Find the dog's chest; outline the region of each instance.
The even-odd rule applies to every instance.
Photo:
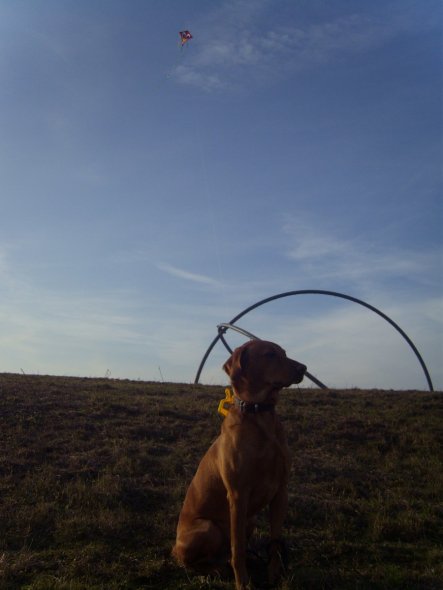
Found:
[[[256,455],[255,465],[252,471],[254,475],[251,480],[250,512],[254,513],[260,510],[269,503],[281,487],[287,481],[288,473],[288,461],[286,456],[283,456],[280,450],[272,449],[269,449]]]
[[[268,441],[268,443],[262,445],[262,448],[258,448],[254,458],[255,465],[255,469],[260,475],[262,479],[277,481],[281,481],[287,474],[288,468],[288,454],[285,445],[277,441]]]
[[[250,471],[254,475],[252,478],[254,485],[252,486],[258,490],[262,490],[264,497],[273,496],[281,485],[282,482],[287,480],[289,468],[289,459],[287,447],[284,437],[278,435],[282,434],[275,431],[270,431],[264,436],[251,437],[250,452],[249,457],[251,462]]]
[[[231,472],[234,478],[236,472],[241,480],[253,488],[268,489],[272,491],[279,488],[282,481],[287,480],[289,468],[289,455],[283,430],[279,421],[271,416],[252,416],[240,421],[232,420],[231,424],[227,423],[222,429],[222,437],[227,443],[220,446],[226,451],[225,457],[230,457]]]

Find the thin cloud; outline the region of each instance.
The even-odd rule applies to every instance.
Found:
[[[184,381],[193,379],[205,347],[213,337],[217,323],[227,318],[218,304],[165,304],[160,298],[143,296],[135,290],[116,290],[88,294],[49,290],[28,282],[23,284],[19,297],[2,298],[0,302],[0,344],[3,365],[17,372],[22,368],[27,373],[44,373],[68,375],[99,376],[110,370],[113,377],[157,379],[159,365],[166,379]]]
[[[216,324],[227,321],[244,306],[245,296],[227,313],[220,301],[202,303],[198,305],[170,304],[166,307],[160,299],[154,297],[147,301],[134,291],[116,291],[89,295],[49,291],[24,282],[19,294],[0,301],[0,323],[3,327],[0,343],[3,351],[3,363],[17,371],[22,368],[27,372],[47,372],[59,374],[102,375],[109,369],[114,377],[157,378],[159,365],[166,379],[185,381],[193,379],[204,352],[216,333]],[[318,305],[308,314],[300,313],[298,298],[287,308],[276,303],[251,313],[240,322],[241,326],[260,336],[274,340],[286,347],[289,354],[308,364],[310,371],[329,386],[389,387],[398,388],[425,388],[423,376],[408,347],[394,330],[374,314],[350,303],[331,300],[331,306]],[[386,293],[379,293],[378,297],[368,300],[394,319],[412,339],[424,357],[436,386],[442,382],[441,362],[442,342],[441,335],[442,301],[440,297],[397,303]],[[202,376],[202,383],[223,383],[227,380],[220,367],[226,359],[227,351],[220,344],[211,356]],[[214,279],[164,264],[162,271],[180,279],[214,286]],[[246,297],[251,303],[257,299],[257,292]],[[229,341],[232,346],[236,341],[234,334],[229,334]]]
[[[408,13],[401,4],[389,4],[389,15],[382,13],[375,15],[353,14],[334,18],[324,22],[287,24],[273,21],[268,12],[272,9],[272,4],[265,2],[228,2],[223,8],[216,9],[202,30],[199,43],[193,44],[193,53],[187,56],[187,64],[178,66],[171,74],[179,84],[192,85],[208,91],[254,82],[267,85],[274,82],[278,77],[320,66],[378,48],[399,34],[412,28],[432,26],[432,22],[421,14]]]
[[[187,271],[176,267],[171,265],[159,263],[157,265],[158,269],[169,274],[174,277],[197,283],[208,285],[214,287],[221,287],[220,281],[208,276]]]
[[[285,224],[284,231],[292,243],[287,252],[287,257],[297,263],[300,270],[321,279],[330,278],[346,279],[352,282],[360,284],[372,281],[396,277],[403,277],[409,280],[421,281],[430,276],[439,276],[438,270],[441,266],[442,255],[441,251],[412,251],[400,250],[394,247],[381,249],[377,245],[363,237],[356,237],[344,239],[322,228],[305,221],[293,221]]]
[[[174,76],[176,81],[181,84],[195,86],[206,91],[211,91],[220,89],[227,86],[217,74],[202,73],[195,68],[185,65],[178,65],[174,71]]]

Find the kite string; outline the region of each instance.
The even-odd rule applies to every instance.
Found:
[[[198,140],[200,155],[200,160],[202,173],[203,187],[206,199],[207,211],[207,215],[211,229],[213,245],[217,267],[218,275],[218,281],[222,295],[223,306],[225,314],[227,318],[227,308],[226,303],[227,299],[226,294],[226,284],[225,277],[221,260],[221,254],[219,236],[219,230],[220,230],[215,213],[213,192],[209,185],[208,172],[204,147],[200,130],[195,129]]]
[[[166,79],[171,79],[174,75],[176,72],[178,68],[183,62],[184,52],[184,48],[185,44],[180,41],[180,38],[177,43],[178,53],[177,51],[177,56],[174,63],[173,64],[168,70],[166,73]]]
[[[183,48],[184,47],[179,47],[179,51],[178,55],[175,60],[175,63],[170,67],[166,73],[166,79],[171,79],[174,75],[175,74],[178,67],[182,62],[183,57],[181,53]]]

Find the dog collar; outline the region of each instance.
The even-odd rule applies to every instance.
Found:
[[[276,406],[273,404],[246,402],[235,396],[234,397],[234,402],[236,406],[240,409],[241,413],[247,414],[251,413],[255,414],[265,412],[272,412]]]
[[[227,416],[230,406],[234,405],[244,414],[253,414],[265,412],[270,412],[274,411],[275,405],[273,404],[246,402],[235,396],[229,387],[225,389],[225,398],[220,401],[218,408],[218,413],[225,417]]]

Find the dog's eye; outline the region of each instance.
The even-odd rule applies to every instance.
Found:
[[[269,359],[277,358],[275,357],[277,356],[275,352],[271,351],[266,353],[265,354],[264,356]]]

